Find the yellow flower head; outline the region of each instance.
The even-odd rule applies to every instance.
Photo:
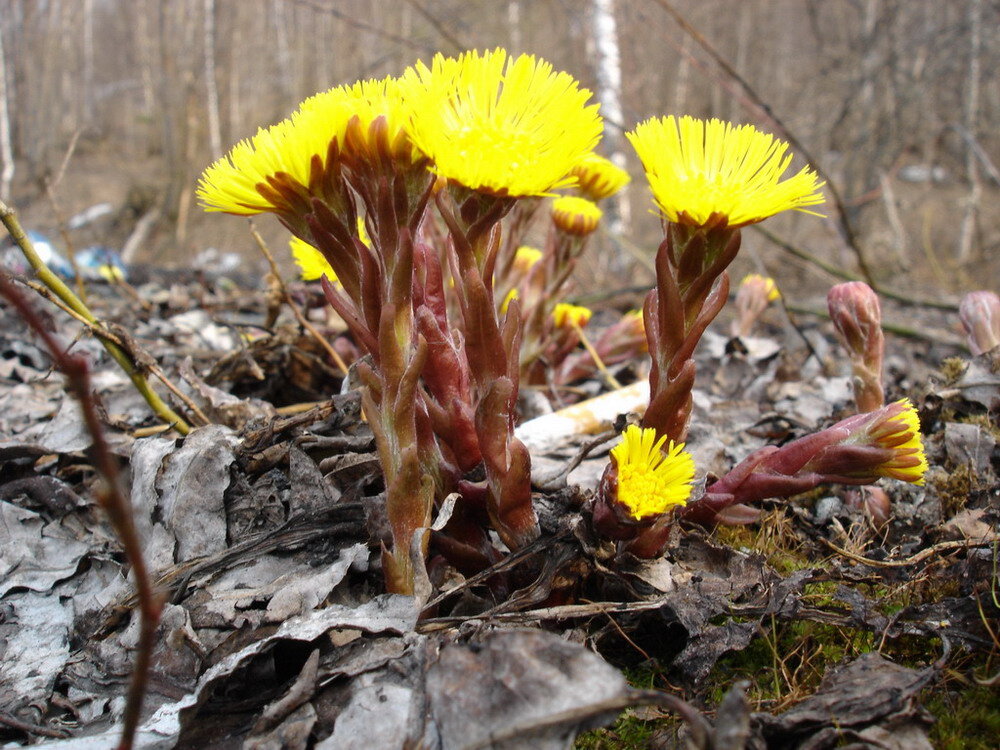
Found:
[[[552,201],[551,216],[556,226],[565,233],[577,236],[585,236],[596,230],[602,216],[602,211],[595,203],[587,199],[573,196],[561,196]]]
[[[289,243],[293,257],[300,269],[301,278],[306,281],[316,280],[325,275],[331,283],[337,283],[338,279],[335,272],[321,251],[314,246],[294,235]],[[371,242],[365,227],[364,219],[360,215],[357,219],[357,235],[363,244],[370,246]]]
[[[394,154],[415,153],[398,126],[402,120],[400,87],[392,78],[379,81],[366,81],[347,86],[339,86],[309,98],[288,118],[239,143],[226,155],[207,168],[200,179],[197,194],[206,210],[245,215],[284,210],[285,206],[268,187],[276,177],[291,182],[294,190],[304,195],[315,192],[331,158],[338,158],[348,145],[346,136],[350,124],[357,148],[373,147],[364,139],[372,134],[372,125],[376,118],[385,117],[387,123],[381,131],[394,147]]]
[[[760,288],[762,293],[765,294],[768,302],[776,300],[781,296],[776,284],[772,278],[763,276],[759,274],[752,273],[744,276],[740,283],[740,287],[753,287]]]
[[[582,328],[587,324],[592,316],[592,311],[586,307],[573,305],[568,303],[558,303],[555,307],[552,314],[553,320],[557,328],[577,326]]]
[[[517,288],[513,288],[509,290],[501,304],[500,309],[501,314],[506,315],[511,302],[519,297],[519,293]]]
[[[555,72],[549,63],[526,54],[510,59],[504,49],[487,52],[468,51],[455,59],[436,54],[429,68],[420,61],[402,75],[411,116],[407,127],[414,143],[432,160],[434,172],[470,189],[494,195],[516,197],[542,195],[575,182],[569,173],[574,164],[597,144],[603,128],[597,105],[586,105],[591,92],[579,88],[577,81],[566,72]]]
[[[398,78],[388,77],[383,79],[360,81],[348,86],[340,86],[305,100],[300,106],[298,115],[302,118],[319,124],[328,123],[335,126],[340,150],[348,158],[355,157],[374,165],[388,157],[405,166],[424,161],[424,157],[412,144],[403,127],[408,113],[404,105],[404,91]]]
[[[627,508],[631,516],[637,520],[664,513],[672,507],[685,505],[691,493],[695,469],[694,459],[684,449],[684,444],[675,444],[671,441],[664,452],[665,435],[657,439],[656,430],[629,425],[623,434],[621,442],[611,450],[611,456],[617,468],[618,501]]]
[[[622,323],[631,335],[642,340],[643,349],[645,352],[647,346],[645,336],[644,313],[640,310],[631,310],[623,314],[622,319]]]
[[[294,260],[299,266],[302,279],[308,281],[316,280],[325,275],[331,283],[337,282],[337,278],[335,273],[326,258],[316,247],[297,237],[293,236],[289,243]]]
[[[542,251],[536,248],[528,246],[521,246],[516,250],[513,262],[513,266],[520,274],[527,274],[536,263],[541,260],[544,255]]]
[[[904,398],[884,408],[887,416],[876,420],[866,431],[868,440],[873,444],[893,452],[893,457],[875,469],[878,475],[898,479],[920,485],[924,484],[924,475],[929,467],[921,440],[919,419],[916,411],[909,399]]]
[[[585,155],[572,169],[571,174],[577,177],[578,181],[577,187],[584,196],[594,201],[606,198],[621,190],[631,179],[628,173],[609,160],[592,152]]]
[[[755,223],[787,209],[805,210],[807,206],[820,205],[824,199],[818,191],[822,184],[812,169],[804,168],[788,179],[780,179],[793,158],[786,154],[787,144],[749,125],[738,126],[715,119],[705,121],[686,116],[677,119],[670,117],[648,119],[626,135],[636,150],[644,166],[655,201],[666,218],[672,222],[698,227],[724,225],[734,228]]]

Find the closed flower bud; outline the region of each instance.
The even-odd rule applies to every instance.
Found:
[[[594,203],[586,199],[572,196],[562,196],[553,201],[551,213],[552,219],[558,229],[568,234],[581,237],[588,235],[596,230],[602,217],[602,210]]]
[[[966,332],[969,348],[973,355],[980,355],[1000,345],[1000,297],[992,291],[977,291],[966,294],[959,306],[959,317]]]
[[[874,291],[865,282],[847,282],[833,286],[827,296],[829,312],[840,340],[848,352],[852,363],[854,394],[859,411],[872,411],[882,406],[885,400],[881,382],[884,341],[881,326],[881,314],[879,300]]]

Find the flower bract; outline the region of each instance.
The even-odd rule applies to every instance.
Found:
[[[658,437],[654,429],[629,425],[623,434],[621,442],[610,451],[617,468],[617,498],[635,520],[639,520],[664,513],[672,507],[685,505],[692,490],[691,485],[695,471],[694,459],[684,449],[684,444],[669,443],[665,451],[666,436]]]
[[[510,59],[504,49],[487,52],[468,51],[457,58],[435,55],[429,68],[420,61],[401,76],[410,113],[407,128],[414,143],[432,160],[435,173],[475,191],[496,195],[517,197],[548,194],[551,190],[575,183],[569,171],[598,142],[603,128],[597,105],[587,105],[591,92],[580,88],[576,80],[566,72],[555,72],[549,63],[526,54]]]
[[[822,184],[814,171],[806,167],[787,179],[781,179],[792,159],[786,143],[749,125],[740,126],[716,119],[705,121],[686,116],[679,118],[669,117],[648,119],[626,135],[636,150],[644,166],[656,204],[669,221],[694,226],[726,225],[733,228],[755,223],[788,209],[805,210],[809,206],[821,204],[824,199],[818,191]]]

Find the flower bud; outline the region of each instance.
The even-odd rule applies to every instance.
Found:
[[[544,254],[541,250],[528,246],[521,246],[516,250],[513,262],[513,267],[520,275],[526,275],[537,262],[542,259]]]
[[[602,216],[602,210],[594,203],[586,199],[572,196],[561,196],[552,202],[551,217],[557,228],[568,234],[580,237],[588,235],[596,230]]]
[[[592,152],[584,157],[571,171],[571,175],[578,178],[578,188],[583,195],[593,201],[597,201],[610,196],[622,189],[631,179],[627,172],[617,166],[609,160]]]
[[[757,320],[766,308],[768,303],[779,298],[780,294],[773,279],[757,274],[748,274],[741,281],[735,302],[737,314],[731,328],[733,336],[748,336],[752,331]]]
[[[973,355],[980,355],[1000,345],[1000,297],[992,291],[975,291],[964,296],[959,305],[959,316],[966,333],[969,347]]]
[[[593,314],[590,309],[582,306],[578,306],[567,303],[558,303],[555,307],[552,314],[554,323],[557,328],[571,327],[575,326],[581,328],[586,326]]]
[[[847,349],[852,363],[854,393],[859,412],[872,411],[884,405],[884,395],[881,382],[884,341],[881,326],[881,314],[879,300],[874,291],[865,282],[848,282],[832,286],[827,297],[829,312],[842,345]]]

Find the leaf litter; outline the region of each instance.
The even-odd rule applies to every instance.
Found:
[[[113,449],[129,470],[129,496],[164,606],[138,747],[354,748],[572,748],[581,732],[627,716],[644,716],[661,728],[650,746],[716,748],[926,747],[933,718],[923,706],[928,690],[951,691],[955,675],[988,683],[998,654],[997,557],[1000,382],[995,350],[937,373],[936,364],[960,350],[937,342],[899,346],[889,389],[918,394],[931,467],[926,488],[884,486],[892,500],[891,520],[880,528],[842,487],[770,507],[752,529],[676,528],[667,556],[652,561],[619,556],[589,529],[587,504],[610,445],[586,435],[535,453],[539,482],[534,496],[544,534],[538,541],[474,577],[433,565],[417,598],[382,594],[379,553],[381,474],[355,392],[340,387],[307,338],[286,321],[248,345],[235,331],[264,319],[263,295],[218,285],[151,283],[139,289],[148,309],[106,292],[104,316],[126,326],[161,365],[175,373],[211,422],[182,439],[142,435],[150,418],[92,341],[77,342],[91,357]],[[117,542],[93,499],[97,480],[75,405],[10,310],[0,308],[5,332],[0,380],[0,529],[0,738],[11,745],[104,749],[115,744],[137,632],[134,592]],[[833,368],[829,332],[815,324],[805,329],[819,360],[788,330],[741,342],[712,334],[704,341],[690,445],[703,472],[721,472],[755,449],[833,422],[850,401],[850,379]],[[742,681],[734,662],[765,641],[772,651],[766,671],[785,685],[775,693]],[[867,644],[828,655],[803,653],[794,636],[808,628],[824,628]],[[74,324],[56,314],[52,320],[67,343],[75,338]],[[807,668],[819,673],[813,683],[795,677]],[[191,313],[182,306],[198,297],[203,309]],[[612,729],[590,742],[613,741]]]

